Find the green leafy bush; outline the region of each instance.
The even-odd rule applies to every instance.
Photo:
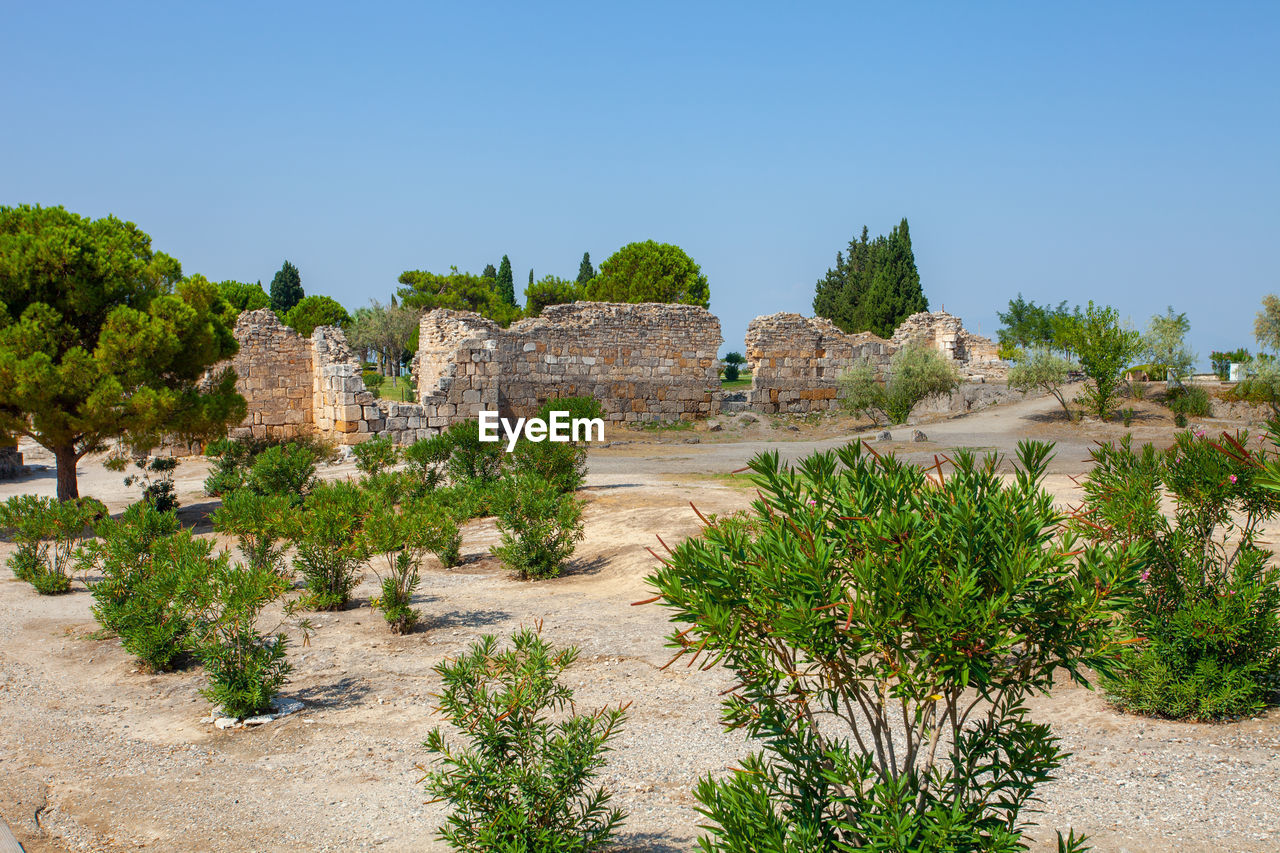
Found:
[[[587,439],[581,441],[553,442],[549,440],[535,442],[521,438],[510,455],[509,469],[514,475],[533,474],[542,477],[563,492],[574,492],[582,486],[585,480],[587,465]],[[535,417],[550,423],[552,410],[567,412],[568,419],[604,419],[604,409],[596,399],[591,397],[553,399],[542,406]]]
[[[24,495],[11,498],[0,505],[0,528],[17,546],[7,563],[17,578],[29,583],[42,595],[60,594],[70,591],[73,554],[93,521],[107,512],[102,503],[90,498],[61,501],[51,498]]]
[[[209,562],[205,572],[210,586],[210,602],[198,619],[203,629],[196,648],[208,676],[208,683],[201,693],[229,716],[245,717],[266,712],[291,670],[287,657],[288,637],[281,629],[283,621],[267,633],[260,630],[258,624],[261,611],[269,604],[281,598],[289,589],[289,582],[269,568],[231,564],[228,552],[222,552]],[[312,627],[304,620],[300,625],[305,637]],[[285,618],[293,613],[292,603],[284,608]]]
[[[958,384],[958,377],[953,367],[935,349],[918,346],[901,348],[892,356],[883,381],[879,379],[874,363],[864,358],[838,378],[841,403],[850,411],[864,415],[878,422],[882,419],[891,424],[905,423],[915,406],[927,398],[950,393]]]
[[[359,568],[370,558],[365,544],[363,527],[370,505],[370,494],[350,482],[319,483],[306,499],[297,525],[292,528],[296,549],[294,566],[303,576],[307,590],[302,600],[312,610],[337,610],[348,604],[351,592],[360,581]]]
[[[257,492],[247,486],[224,495],[221,506],[209,517],[217,532],[236,536],[244,559],[255,569],[264,569],[281,574],[285,571],[284,556],[288,540],[295,537],[298,517],[294,496],[286,494],[265,494]]]
[[[288,448],[280,452],[286,462],[298,465],[302,470],[306,468],[301,450],[310,453],[312,465],[320,461],[331,461],[336,458],[336,450],[331,444],[317,437],[301,435],[287,440],[277,438],[243,439],[221,439],[206,446],[205,455],[211,459],[211,471],[205,482],[205,491],[212,496],[218,496],[246,485],[252,468],[261,455],[272,448]],[[272,475],[281,462],[279,455],[261,471],[256,488],[260,490],[276,488]]]
[[[413,496],[421,496],[436,489],[444,483],[446,467],[453,450],[452,442],[447,434],[440,434],[427,439],[421,439],[404,448],[402,454],[405,464],[405,471],[412,485],[411,492]]]
[[[534,474],[521,474],[512,478],[505,489],[497,497],[495,509],[501,544],[492,548],[492,553],[523,580],[557,577],[575,550],[577,541],[583,538],[582,503],[571,494],[563,492],[559,485]]]
[[[1188,417],[1210,417],[1212,413],[1211,401],[1207,389],[1196,385],[1180,385],[1168,391],[1165,402],[1169,409],[1176,414],[1181,414]]]
[[[1018,448],[1019,466],[1007,483],[998,458],[957,451],[949,477],[868,452],[858,443],[784,467],[772,452],[750,462],[760,493],[749,519],[716,520],[674,550],[649,581],[682,629],[668,637],[678,656],[728,666],[738,682],[724,703],[726,725],[743,729],[764,748],[724,778],[705,777],[694,790],[710,834],[699,841],[704,851],[795,850],[1024,851],[1027,808],[1065,757],[1049,727],[1031,720],[1026,698],[1047,692],[1060,674],[1083,682],[1085,666],[1107,670],[1113,621],[1137,583],[1134,553],[1102,544],[1080,550],[1042,483],[1050,457],[1049,445],[1024,441]]]
[[[1232,351],[1214,351],[1210,353],[1210,360],[1212,369],[1219,379],[1225,381],[1229,379],[1230,363],[1248,363],[1252,357],[1247,349],[1241,348]]]
[[[391,469],[399,460],[399,453],[398,449],[390,437],[386,436],[361,443],[353,446],[352,452],[355,458],[357,469],[365,474],[375,474]]]
[[[372,600],[371,605],[382,612],[393,633],[404,634],[411,632],[421,615],[411,605],[412,597],[420,579],[420,569],[428,553],[441,553],[456,560],[459,535],[457,526],[440,505],[431,500],[418,500],[396,507],[383,504],[374,506],[365,528],[365,547],[370,554],[380,556],[386,569],[379,574],[381,594]]]
[[[179,460],[174,457],[140,457],[133,462],[139,473],[127,475],[124,479],[124,486],[142,485],[142,500],[151,504],[161,512],[177,509],[180,505],[176,495],[176,490],[173,477]],[[108,457],[103,464],[108,470],[123,471],[127,466],[127,459],[124,455],[119,454]]]
[[[195,648],[199,616],[208,602],[209,590],[207,574],[212,563],[213,541],[194,538],[190,531],[180,529],[173,512],[161,512],[145,501],[130,506],[119,520],[105,519],[97,526],[98,538],[80,552],[80,567],[87,572],[98,572],[102,577],[89,585],[95,601],[93,612],[100,625],[118,634],[125,650],[151,671],[167,671],[182,663]]]
[[[1102,445],[1092,452],[1096,464],[1084,482],[1087,510],[1081,527],[1097,537],[1119,543],[1147,543],[1147,557],[1139,593],[1127,621],[1133,632],[1147,640],[1124,650],[1120,666],[1103,682],[1116,704],[1131,712],[1203,720],[1259,714],[1270,702],[1280,671],[1280,571],[1268,565],[1273,552],[1260,547],[1260,526],[1280,514],[1280,496],[1265,489],[1258,476],[1273,455],[1248,446],[1248,435],[1225,436],[1218,443],[1200,434],[1182,433],[1166,452],[1147,445],[1136,451],[1127,437],[1117,445]],[[1161,496],[1167,493],[1175,501],[1172,521],[1161,510]]]
[[[289,497],[299,504],[314,484],[317,458],[315,452],[308,446],[290,443],[267,448],[255,458],[246,476],[244,488],[259,495],[282,496]]]
[[[488,484],[498,480],[502,472],[505,452],[503,442],[480,442],[478,421],[469,420],[455,423],[443,433],[450,447],[447,469],[453,482],[460,485],[467,485],[479,483]]]
[[[457,659],[435,666],[444,682],[439,709],[467,740],[465,749],[451,748],[440,728],[432,729],[424,746],[438,757],[439,768],[425,776],[427,793],[450,803],[451,811],[437,835],[457,851],[534,851],[584,853],[605,845],[626,816],[618,809],[609,809],[610,793],[602,787],[589,787],[604,764],[610,743],[625,719],[625,708],[604,709],[585,715],[573,713],[553,724],[549,715],[573,708],[572,690],[558,680],[579,655],[576,647],[555,651],[536,631],[525,628],[514,635],[511,648],[499,652],[496,638],[488,634]]]

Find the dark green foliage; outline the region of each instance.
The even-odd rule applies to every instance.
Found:
[[[602,263],[598,275],[585,285],[585,298],[592,301],[627,303],[680,303],[709,307],[709,288],[707,278],[693,259],[678,246],[649,240],[625,245]]]
[[[296,505],[300,503],[314,484],[317,455],[313,448],[300,444],[290,443],[269,447],[260,453],[253,461],[245,478],[244,487],[258,495],[290,497]]]
[[[496,497],[494,508],[502,543],[492,548],[492,553],[522,580],[551,578],[559,575],[576,548],[576,542],[583,538],[582,503],[571,493],[564,492],[558,483],[551,482],[535,473],[515,474]]]
[[[1220,380],[1226,381],[1229,377],[1230,363],[1247,363],[1252,359],[1249,350],[1244,348],[1239,348],[1235,350],[1226,352],[1214,351],[1210,353],[1211,368]]]
[[[143,485],[142,500],[153,505],[160,513],[177,509],[179,505],[173,478],[178,462],[177,457],[143,457],[133,460],[138,473],[129,475],[124,478],[124,486]],[[127,458],[123,455],[115,455],[105,460],[104,465],[108,470],[123,471],[127,465]]]
[[[274,276],[270,286],[270,295],[271,307],[282,319],[292,309],[301,302],[305,295],[302,287],[298,268],[285,259],[281,268]]]
[[[912,249],[908,223],[905,218],[886,236],[879,236],[873,241],[868,241],[868,229],[864,226],[860,238],[849,241],[847,254],[837,253],[836,266],[817,282],[813,308],[817,316],[826,317],[845,332],[869,331],[888,339],[900,323],[912,314],[928,310],[928,301],[923,292]]]
[[[625,708],[603,709],[584,715],[576,714],[571,689],[558,681],[579,655],[574,646],[557,652],[533,630],[524,628],[514,635],[511,648],[499,651],[495,636],[486,635],[455,660],[435,666],[443,681],[439,709],[468,742],[466,748],[451,748],[440,728],[432,729],[424,746],[438,758],[438,768],[425,777],[427,793],[450,804],[452,810],[437,834],[455,850],[476,853],[499,851],[535,853],[585,853],[607,844],[626,815],[608,807],[611,796],[603,787],[590,787],[606,759],[609,743],[625,721]],[[570,715],[552,723],[552,716],[569,709]]]
[[[1063,322],[1072,316],[1065,300],[1056,307],[1040,306],[1033,301],[1027,302],[1019,292],[1016,298],[1009,301],[1008,308],[1005,312],[997,312],[997,316],[1003,326],[997,333],[1001,358],[1013,358],[1019,351],[1040,350],[1052,353],[1064,351],[1059,339]]]
[[[1210,417],[1212,413],[1212,406],[1210,397],[1206,389],[1197,385],[1179,385],[1168,391],[1165,398],[1165,403],[1172,412],[1189,417]]]
[[[667,644],[693,660],[724,664],[738,682],[723,705],[726,726],[745,730],[764,750],[721,778],[707,777],[695,790],[709,835],[700,840],[703,851],[1022,851],[1028,806],[1065,757],[1048,726],[1030,720],[1027,697],[1047,692],[1061,674],[1082,682],[1086,667],[1107,669],[1113,621],[1137,583],[1134,554],[1105,545],[1079,549],[1042,484],[1051,456],[1048,444],[1022,442],[1015,471],[1006,478],[1000,458],[956,451],[950,476],[865,452],[860,442],[783,467],[776,453],[761,454],[749,463],[761,495],[748,518],[711,519],[702,535],[679,545],[649,581],[678,624]]]
[[[591,262],[589,252],[584,252],[580,265],[576,281],[578,287],[583,288],[595,277],[596,272]]]
[[[93,612],[99,624],[119,635],[124,649],[151,671],[168,671],[181,663],[195,648],[200,628],[197,622],[208,603],[210,592],[207,576],[212,564],[213,540],[194,538],[189,530],[180,529],[175,515],[142,502],[130,506],[119,520],[104,519],[96,529],[99,538],[81,551],[80,563],[83,570],[100,573],[101,579],[89,585],[95,601]]]
[[[500,263],[494,285],[495,292],[499,300],[506,305],[515,306],[514,286],[512,266],[508,256],[504,254]]]
[[[305,296],[289,310],[283,319],[284,324],[296,330],[303,338],[310,338],[316,327],[323,326],[347,327],[352,323],[352,318],[343,306],[331,297],[320,295]]]
[[[217,532],[236,536],[245,560],[254,568],[280,573],[284,573],[284,553],[287,547],[286,541],[297,536],[297,507],[302,498],[289,494],[263,494],[246,487],[224,495],[221,505],[209,518]]]
[[[219,282],[216,286],[218,293],[224,304],[221,310],[222,320],[230,327],[234,327],[236,319],[240,313],[270,307],[270,298],[259,282],[252,285],[231,280]]]
[[[313,438],[296,436],[286,441],[274,438],[233,440],[225,438],[206,445],[205,455],[211,459],[211,471],[204,484],[205,490],[209,495],[217,496],[245,486],[250,478],[250,472],[257,459],[267,450],[285,445],[284,458],[300,468],[299,477],[306,468],[303,451],[310,455],[313,472],[315,463],[322,460],[331,460],[336,456],[333,447]],[[261,475],[256,482],[258,489],[272,485],[266,478],[268,468],[274,469],[281,462],[278,457],[265,465]]]
[[[0,505],[0,531],[18,546],[7,562],[16,577],[31,584],[40,595],[60,594],[70,591],[74,552],[92,522],[106,514],[105,505],[90,498],[61,501],[49,498],[24,495],[12,497]]]
[[[296,550],[294,566],[303,577],[307,590],[302,599],[304,605],[313,610],[338,610],[349,602],[351,592],[360,581],[359,569],[369,558],[363,531],[364,522],[370,511],[370,494],[351,482],[337,481],[318,484],[306,499],[298,522],[293,531]]]
[[[1091,300],[1083,313],[1078,307],[1073,315],[1057,323],[1054,342],[1077,359],[1083,372],[1090,381],[1082,392],[1080,400],[1091,413],[1100,418],[1108,417],[1113,403],[1119,395],[1121,376],[1132,360],[1143,348],[1142,337],[1138,332],[1121,326],[1118,313],[1114,308],[1095,305]]]
[[[230,717],[244,717],[266,712],[291,669],[287,659],[288,638],[279,628],[263,633],[258,626],[259,616],[264,607],[283,596],[289,590],[289,582],[269,568],[231,564],[228,552],[222,552],[208,565],[207,574],[211,601],[199,618],[204,627],[196,649],[208,675],[208,685],[200,692]],[[311,626],[304,621],[301,625],[305,637]],[[292,607],[286,606],[285,615],[291,615]]]
[[[355,458],[357,469],[365,474],[375,474],[392,468],[399,461],[399,450],[389,436],[385,436],[361,443],[352,447],[352,452]]]
[[[553,442],[549,440],[534,442],[521,438],[510,455],[509,468],[513,475],[534,474],[549,482],[562,492],[569,493],[580,489],[585,480],[587,465],[587,445],[585,441]],[[575,397],[550,400],[541,407],[535,417],[550,423],[551,411],[566,412],[568,420],[605,418],[605,411],[594,397]]]
[[[495,482],[501,475],[505,453],[503,442],[481,442],[478,421],[467,420],[453,424],[444,433],[450,445],[450,453],[447,466],[451,479],[458,484],[487,484]]]
[[[496,268],[491,264],[486,264],[481,274],[482,278],[496,282],[497,274]]]
[[[438,308],[472,311],[493,320],[504,327],[520,316],[520,309],[499,296],[495,279],[460,272],[453,266],[448,274],[439,274],[417,270],[406,271],[398,278],[402,287],[397,290],[402,304],[407,308],[426,311]]]
[[[443,483],[447,463],[453,451],[452,441],[447,433],[425,439],[421,439],[404,448],[401,453],[405,463],[405,472],[410,482],[410,496],[420,497],[436,489]]]
[[[554,276],[549,274],[535,284],[531,283],[525,290],[525,311],[530,316],[539,316],[544,308],[550,305],[571,303],[583,299],[583,290],[581,285]]]
[[[380,388],[386,382],[386,377],[376,370],[365,370],[362,375],[365,386],[376,396],[380,396]]]
[[[456,564],[460,535],[456,522],[436,499],[427,498],[406,502],[398,507],[383,503],[374,503],[364,530],[365,548],[369,554],[380,558],[384,569],[379,572],[381,594],[372,600],[371,605],[382,612],[393,633],[404,634],[411,632],[419,617],[419,612],[411,607],[412,596],[420,580],[420,569],[428,553],[440,554],[442,562],[449,560]]]
[[[1203,720],[1257,714],[1270,703],[1280,670],[1280,571],[1268,565],[1273,553],[1261,547],[1261,526],[1280,514],[1280,496],[1264,488],[1261,473],[1275,458],[1242,433],[1215,441],[1200,434],[1182,433],[1166,452],[1147,445],[1135,451],[1128,437],[1117,445],[1102,445],[1092,452],[1096,464],[1084,482],[1087,510],[1082,527],[1092,535],[1119,543],[1148,543],[1140,591],[1127,620],[1133,632],[1147,641],[1125,649],[1119,668],[1104,682],[1114,701],[1124,709],[1139,713]],[[1167,492],[1175,501],[1172,521],[1161,512],[1161,496]]]
[[[741,353],[734,351],[726,354],[722,361],[724,365],[724,379],[727,381],[734,381],[739,378],[741,365],[745,364],[746,360]]]

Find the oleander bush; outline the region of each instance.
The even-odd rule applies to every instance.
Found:
[[[475,419],[454,423],[442,435],[450,448],[446,467],[452,482],[458,485],[488,485],[497,482],[502,475],[505,455],[505,441],[485,442],[480,440],[479,423]]]
[[[297,536],[298,515],[297,498],[288,494],[262,494],[246,486],[224,495],[221,506],[209,517],[216,532],[236,536],[243,558],[255,569],[266,569],[282,575],[286,570],[284,556],[290,540]]]
[[[785,467],[776,453],[761,454],[749,463],[760,492],[749,518],[716,519],[669,554],[649,581],[679,627],[668,639],[678,658],[730,668],[736,681],[723,705],[726,726],[746,731],[762,748],[725,775],[704,777],[694,791],[708,834],[699,841],[703,851],[1021,851],[1029,845],[1024,836],[1039,785],[1053,778],[1065,755],[1049,726],[1033,721],[1026,702],[1065,676],[1084,683],[1087,666],[1105,672],[1118,644],[1112,627],[1135,589],[1141,547],[1080,543],[1042,485],[1051,454],[1048,444],[1022,442],[1016,472],[1005,482],[999,459],[957,450],[950,475],[876,454],[859,442]],[[1060,838],[1060,850],[1082,850],[1081,838]]]
[[[1180,385],[1166,392],[1165,405],[1176,415],[1180,414],[1186,417],[1210,417],[1212,413],[1211,399],[1206,389],[1201,386],[1193,385]]]
[[[138,472],[127,475],[123,481],[126,487],[142,485],[141,499],[162,512],[177,509],[180,505],[176,493],[174,475],[178,462],[177,457],[162,457],[157,456],[134,459],[134,466]],[[104,460],[104,465],[107,469],[119,472],[127,469],[128,458],[122,454],[116,454]]]
[[[289,471],[280,469],[296,466],[295,476],[304,480],[304,485],[310,485],[305,479],[306,464],[303,460],[308,454],[311,458],[311,474],[317,462],[334,460],[337,455],[336,448],[330,443],[318,437],[299,435],[286,440],[276,438],[222,439],[206,445],[205,454],[211,461],[211,471],[205,482],[205,491],[212,496],[218,496],[245,486],[249,480],[252,468],[262,454],[274,448],[279,450],[260,473],[254,488],[280,493],[280,479],[289,480]]]
[[[549,440],[534,442],[521,438],[510,455],[509,469],[514,475],[535,474],[553,484],[559,491],[567,493],[577,491],[584,484],[587,467],[587,451],[589,438],[573,442],[570,432],[571,441],[553,442]],[[550,423],[551,411],[566,411],[568,420],[604,418],[604,409],[596,399],[591,397],[576,397],[552,400],[542,406],[536,416]]]
[[[365,544],[364,522],[370,510],[372,496],[355,484],[343,481],[319,483],[306,498],[298,522],[291,530],[296,551],[293,563],[305,582],[306,589],[301,602],[312,610],[339,610],[349,602],[351,593],[361,580],[360,569],[368,560],[369,554]]]
[[[292,443],[267,448],[255,458],[246,475],[243,488],[258,495],[290,497],[297,505],[301,503],[316,481],[316,465],[318,458],[315,451],[309,446]]]
[[[1144,642],[1124,648],[1119,664],[1103,682],[1113,702],[1131,712],[1197,720],[1215,720],[1257,714],[1271,703],[1280,678],[1280,571],[1270,564],[1273,552],[1263,547],[1261,527],[1280,514],[1280,495],[1265,488],[1260,475],[1276,456],[1246,434],[1222,435],[1219,440],[1184,431],[1165,452],[1148,445],[1135,450],[1129,438],[1093,450],[1095,465],[1084,481],[1086,505],[1078,526],[1096,539],[1119,543],[1147,543],[1146,560],[1134,605],[1125,621]],[[1165,494],[1173,499],[1173,518],[1164,515],[1160,502]]]
[[[364,530],[365,548],[383,568],[375,568],[380,580],[380,594],[371,601],[372,607],[381,611],[393,633],[406,634],[412,631],[421,615],[411,605],[413,594],[419,583],[421,566],[429,553],[452,555],[454,560],[459,540],[457,526],[442,506],[429,498],[408,502],[398,507],[382,504],[373,506]]]
[[[352,451],[357,469],[364,474],[375,474],[389,470],[395,466],[400,458],[400,452],[389,436],[384,436],[352,446]]]
[[[482,853],[493,851],[584,853],[606,845],[626,815],[610,805],[611,794],[603,787],[591,787],[626,716],[624,706],[580,715],[573,704],[573,691],[559,680],[579,655],[575,647],[555,651],[534,629],[524,628],[515,634],[510,648],[499,650],[496,637],[487,634],[456,659],[435,666],[443,681],[439,710],[467,742],[462,748],[451,746],[441,728],[432,729],[424,746],[437,757],[438,767],[425,775],[427,793],[450,804],[450,813],[437,835],[455,850]]]
[[[576,549],[576,542],[583,539],[582,502],[572,494],[562,491],[561,484],[547,480],[534,473],[522,473],[512,477],[497,496],[494,508],[501,542],[490,550],[521,579],[540,579],[558,576]]]
[[[454,449],[448,434],[441,434],[425,439],[421,439],[404,448],[401,453],[405,463],[404,469],[410,483],[409,494],[414,497],[420,497],[443,485],[446,479],[447,465]]]
[[[60,501],[52,498],[24,495],[11,498],[0,505],[0,529],[17,547],[6,563],[17,578],[31,584],[40,595],[64,594],[70,590],[75,551],[96,519],[106,514],[105,505],[91,498]]]

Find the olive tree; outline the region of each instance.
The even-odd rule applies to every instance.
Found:
[[[1099,417],[1106,417],[1118,395],[1122,373],[1143,349],[1142,337],[1137,331],[1120,326],[1118,311],[1108,306],[1097,306],[1090,300],[1085,311],[1078,311],[1063,320],[1055,333],[1055,339],[1078,360],[1084,373],[1091,383],[1085,390],[1083,402],[1092,413]]]
[[[24,205],[0,208],[0,439],[24,434],[51,451],[57,463],[57,496],[63,500],[79,497],[75,466],[85,454],[105,448],[111,439],[122,439],[139,449],[154,445],[167,433],[195,441],[224,433],[226,426],[243,418],[246,404],[235,388],[235,374],[228,369],[207,380],[206,370],[236,353],[238,344],[221,317],[225,306],[216,286],[199,275],[184,279],[178,261],[151,248],[151,238],[132,223],[110,216],[94,221],[63,209]]]
[[[864,358],[838,378],[841,401],[845,408],[878,421],[882,418],[892,424],[905,423],[915,406],[929,397],[950,393],[960,381],[954,368],[937,350],[922,346],[910,346],[899,350],[892,356],[882,382],[874,362]]]
[[[1038,348],[1021,357],[1009,371],[1007,379],[1008,387],[1026,394],[1033,390],[1039,389],[1051,394],[1061,405],[1069,420],[1074,418],[1064,392],[1071,364],[1066,359],[1044,348]]]

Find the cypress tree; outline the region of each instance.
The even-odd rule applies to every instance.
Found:
[[[480,278],[488,279],[492,281],[496,281],[497,275],[497,269],[490,263],[485,266]]]
[[[497,274],[495,289],[500,300],[508,305],[515,306],[514,286],[511,262],[505,253],[501,261]]]
[[[281,268],[275,275],[271,283],[270,292],[271,307],[277,314],[282,316],[297,304],[305,295],[301,284],[299,269],[286,259]]]
[[[532,286],[534,283],[534,270],[531,268],[529,272],[528,279],[528,285]]]
[[[928,301],[923,292],[912,249],[908,223],[905,217],[886,238],[883,234],[871,241],[865,225],[859,238],[850,241],[846,253],[837,253],[836,265],[817,282],[813,306],[815,314],[829,319],[845,332],[870,331],[882,337],[889,338],[898,325],[913,313],[928,310]]]
[[[589,252],[584,252],[576,282],[580,287],[586,285],[596,274],[590,259]]]

